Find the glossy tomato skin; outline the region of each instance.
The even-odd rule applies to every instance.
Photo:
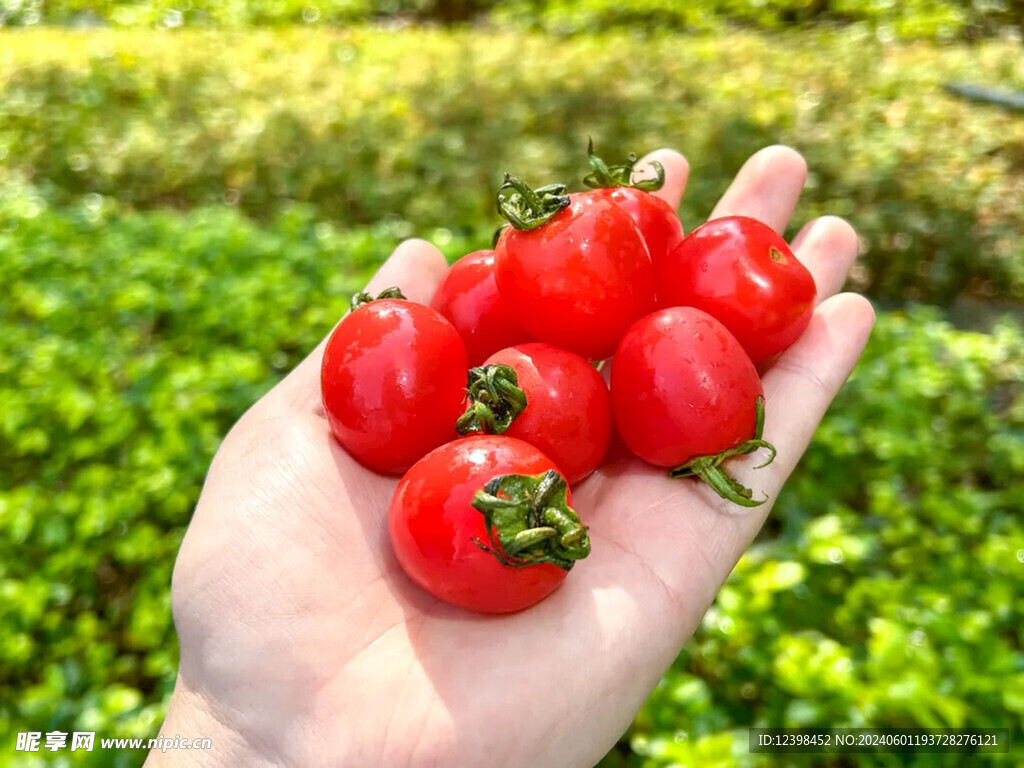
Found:
[[[738,342],[713,316],[689,306],[658,310],[635,323],[624,336],[616,350],[611,375],[611,392],[616,429],[630,450],[648,463],[664,467],[680,466],[694,456],[717,454],[754,437],[757,399],[762,393],[762,386],[754,366]]]
[[[356,460],[377,473],[399,475],[426,453],[456,436],[453,425],[462,410],[467,365],[465,347],[457,331],[443,316],[425,305],[398,299],[380,299],[364,305],[350,313],[339,323],[327,342],[321,367],[321,388],[324,407],[333,435]]]
[[[539,449],[552,460],[570,484],[575,484],[591,473],[600,463],[607,451],[611,436],[611,401],[607,386],[598,371],[582,356],[546,343],[529,343],[498,351],[486,360],[485,365],[498,364],[508,365],[516,371],[519,386],[526,395],[527,405],[524,411],[514,418],[504,435],[524,440]]]
[[[445,602],[474,611],[490,613],[506,613],[524,609],[546,597],[562,583],[567,572],[554,564],[544,563],[515,568],[502,565],[494,555],[478,547],[472,539],[488,541],[483,514],[471,506],[473,495],[495,476],[507,474],[539,474],[556,468],[551,460],[530,444],[502,435],[473,435],[441,446],[422,458],[402,477],[393,496],[389,512],[389,532],[394,551],[402,568],[417,585]]]
[[[589,359],[603,359],[611,355],[621,335],[631,323],[654,307],[654,269],[643,238],[630,216],[603,195],[587,192],[570,195],[570,204],[538,229],[523,231],[508,228],[496,245],[496,277],[499,290],[518,323],[535,339],[566,348]]]
[[[668,203],[652,193],[632,187],[611,187],[596,190],[591,194],[601,194],[628,213],[642,233],[657,274],[658,266],[684,239],[683,227],[676,213]]]
[[[467,254],[452,264],[434,296],[430,305],[448,319],[460,334],[466,346],[469,366],[477,366],[489,355],[501,349],[530,340],[528,334],[514,321],[499,294],[494,274],[495,255],[493,250],[482,250]]]
[[[783,238],[764,223],[750,217],[732,216],[709,221],[691,232],[659,266],[659,305],[664,306],[692,306],[704,310],[724,324],[739,341],[757,366],[769,361],[794,343],[808,325],[815,305],[816,289],[812,275],[796,258]]]

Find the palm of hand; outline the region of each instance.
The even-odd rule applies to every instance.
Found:
[[[445,605],[415,587],[400,570],[387,540],[386,515],[396,480],[365,471],[332,439],[318,402],[319,349],[239,422],[217,454],[175,570],[172,598],[182,647],[180,677],[167,723],[178,725],[203,719],[183,713],[190,708],[219,725],[228,762],[252,765],[592,765],[622,733],[696,624],[769,510],[770,504],[751,510],[734,507],[693,482],[674,480],[619,451],[574,491],[574,506],[590,529],[593,550],[553,596],[525,612],[507,616],[479,616]],[[767,401],[766,436],[780,451],[772,466],[752,472],[757,455],[729,463],[740,481],[774,498],[865,343],[873,315],[865,301],[847,294],[823,303],[805,334],[764,379]],[[770,148],[750,159],[715,212],[747,213],[782,228],[803,183],[803,162],[790,150]],[[836,293],[856,252],[856,237],[840,219],[823,219],[797,236],[796,251],[815,276],[821,300]],[[422,242],[402,246],[371,283],[376,288],[398,283],[413,299],[428,300],[445,266],[437,253]],[[686,162],[672,152],[659,155],[671,179],[662,194],[676,206],[685,183]],[[769,178],[775,184],[770,196],[762,192]]]

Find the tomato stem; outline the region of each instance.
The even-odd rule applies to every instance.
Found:
[[[522,180],[507,173],[502,184],[497,193],[496,203],[499,214],[504,218],[517,230],[526,231],[536,229],[547,222],[571,203],[569,197],[565,192],[567,187],[563,184],[555,184],[533,189]]]
[[[591,551],[587,529],[567,502],[568,487],[564,478],[553,469],[538,475],[502,475],[494,477],[473,496],[472,506],[483,514],[489,545],[474,537],[473,542],[484,551],[492,552],[502,565],[516,568],[541,563],[551,563],[567,571],[571,569],[575,561],[587,557]]]
[[[637,157],[633,152],[628,155],[626,162],[617,165],[609,166],[598,156],[594,152],[593,141],[589,138],[587,153],[592,172],[583,179],[584,184],[595,189],[621,187],[631,187],[648,192],[658,191],[664,185],[665,173],[663,165],[657,161],[649,161],[649,165],[653,169],[655,174],[654,178],[634,180],[632,178]]]
[[[527,399],[523,390],[519,388],[516,370],[502,363],[471,368],[468,372],[466,392],[468,403],[466,410],[455,423],[457,432],[464,435],[474,432],[486,434],[502,434],[508,429],[512,421],[526,408]]]
[[[752,491],[741,484],[727,473],[721,466],[725,460],[733,456],[750,454],[762,447],[768,451],[768,458],[754,469],[761,468],[771,463],[777,454],[773,445],[762,439],[764,423],[764,396],[758,396],[756,403],[756,417],[754,434],[752,438],[732,448],[713,455],[695,456],[685,463],[670,470],[670,476],[678,478],[697,477],[706,483],[722,497],[737,504],[747,507],[756,507],[766,502],[768,497],[758,500],[752,498]]]
[[[406,297],[397,286],[392,286],[382,291],[375,297],[365,291],[354,294],[350,303],[350,311],[354,311],[360,307],[373,301],[384,299],[399,299],[406,300]]]

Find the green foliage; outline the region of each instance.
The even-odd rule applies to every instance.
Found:
[[[931,309],[883,315],[852,381],[841,392],[754,547],[744,556],[689,646],[661,682],[635,723],[630,742],[645,766],[692,765],[812,765],[813,757],[749,756],[746,728],[752,726],[848,726],[966,727],[980,724],[1011,728],[1011,744],[1024,739],[1024,652],[1024,593],[1019,589],[1024,547],[1024,341],[1021,327],[1004,322],[990,335],[955,331]],[[861,757],[860,765],[966,765],[964,755],[932,755],[907,763],[890,756]]]
[[[191,0],[187,3],[176,0],[8,0],[9,7],[0,17],[6,24],[28,26],[39,23],[82,25],[145,26],[179,27],[188,26],[242,27],[252,25],[272,25],[321,22],[342,23],[369,16],[389,5],[371,0],[330,0],[314,3],[302,0]]]
[[[5,0],[0,5],[0,25],[29,26],[41,23],[80,26],[155,27],[177,28],[182,26],[228,28],[306,24],[342,24],[360,20],[397,17],[446,21],[463,21],[491,8],[495,0],[190,0],[180,0]]]
[[[1024,122],[1003,112],[957,100],[940,92],[944,81],[1001,81],[1024,88],[1024,60],[1017,46],[992,42],[971,47],[883,46],[872,36],[854,32],[768,38],[749,34],[640,40],[617,34],[559,40],[540,35],[410,30],[400,34],[360,29],[338,34],[307,30],[247,34],[103,32],[87,35],[44,30],[0,33],[0,184],[30,182],[60,205],[97,192],[132,207],[189,206],[234,201],[250,215],[267,221],[287,201],[309,202],[321,216],[346,225],[402,220],[419,230],[445,226],[462,233],[493,221],[493,194],[505,170],[537,183],[562,179],[580,186],[588,134],[606,158],[672,143],[689,156],[694,173],[681,213],[689,229],[703,219],[742,162],[754,151],[772,142],[790,143],[806,155],[812,172],[796,222],[827,212],[847,216],[862,234],[866,251],[854,285],[881,299],[950,302],[957,296],[1024,298],[1024,129]]]
[[[183,216],[167,212],[132,217],[98,196],[71,210],[54,210],[29,192],[0,199],[0,266],[7,292],[0,310],[0,548],[0,765],[11,765],[16,731],[91,730],[104,737],[153,737],[157,732],[178,665],[169,591],[172,563],[213,453],[230,425],[329,331],[367,275],[406,233],[385,226],[342,233],[301,207],[287,209],[261,230],[227,207],[201,209]],[[141,764],[140,755],[75,752],[76,765],[125,766]],[[457,249],[462,247],[442,230],[433,237]]]
[[[733,25],[774,31],[798,26],[823,25],[862,25],[884,38],[945,40],[994,34],[1004,29],[1020,28],[1024,20],[1024,8],[1018,3],[999,3],[982,0],[910,0],[906,3],[887,0],[715,0],[710,2],[684,3],[665,0],[520,0],[497,5],[492,16],[496,22],[518,26],[526,25],[561,33],[592,32],[624,27],[648,33],[667,30],[721,32]]]
[[[594,32],[623,26],[644,32],[671,30],[722,31],[729,24],[772,30],[808,24],[863,24],[885,36],[937,39],[994,34],[1005,28],[1024,25],[1024,7],[1019,1],[997,2],[990,0],[793,0],[714,0],[698,3],[683,3],[672,0],[513,0],[501,3],[492,0],[229,0],[8,0],[0,8],[0,24],[16,25],[51,24],[108,24],[118,26],[197,26],[236,27],[252,25],[339,24],[360,20],[398,17],[457,22],[488,16],[495,23],[519,28],[529,26],[561,33]]]

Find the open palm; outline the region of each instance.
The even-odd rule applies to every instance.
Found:
[[[553,595],[528,611],[506,616],[475,615],[444,604],[415,587],[399,568],[388,542],[386,515],[396,480],[372,474],[353,461],[331,437],[319,400],[320,347],[240,420],[218,451],[176,564],[172,595],[181,648],[180,674],[162,734],[213,738],[213,751],[153,753],[149,764],[337,766],[592,766],[619,737],[691,633],[768,512],[770,503],[751,510],[733,506],[694,481],[679,481],[618,451],[574,492],[574,506],[590,529],[592,552]],[[794,243],[795,252],[815,276],[820,304],[805,334],[764,377],[767,415],[765,437],[779,449],[774,464],[752,472],[757,455],[729,462],[739,481],[774,499],[863,348],[874,317],[870,305],[858,295],[836,295],[856,254],[857,238],[847,223],[828,216],[805,227]],[[785,227],[805,179],[805,162],[791,149],[772,147],[755,154],[741,170],[711,216],[738,213],[757,217],[780,231]],[[396,284],[413,300],[428,302],[446,267],[440,253],[422,241],[403,243],[371,282],[371,292]],[[669,177],[660,195],[677,207],[686,183],[687,164],[676,152],[656,152]]]

